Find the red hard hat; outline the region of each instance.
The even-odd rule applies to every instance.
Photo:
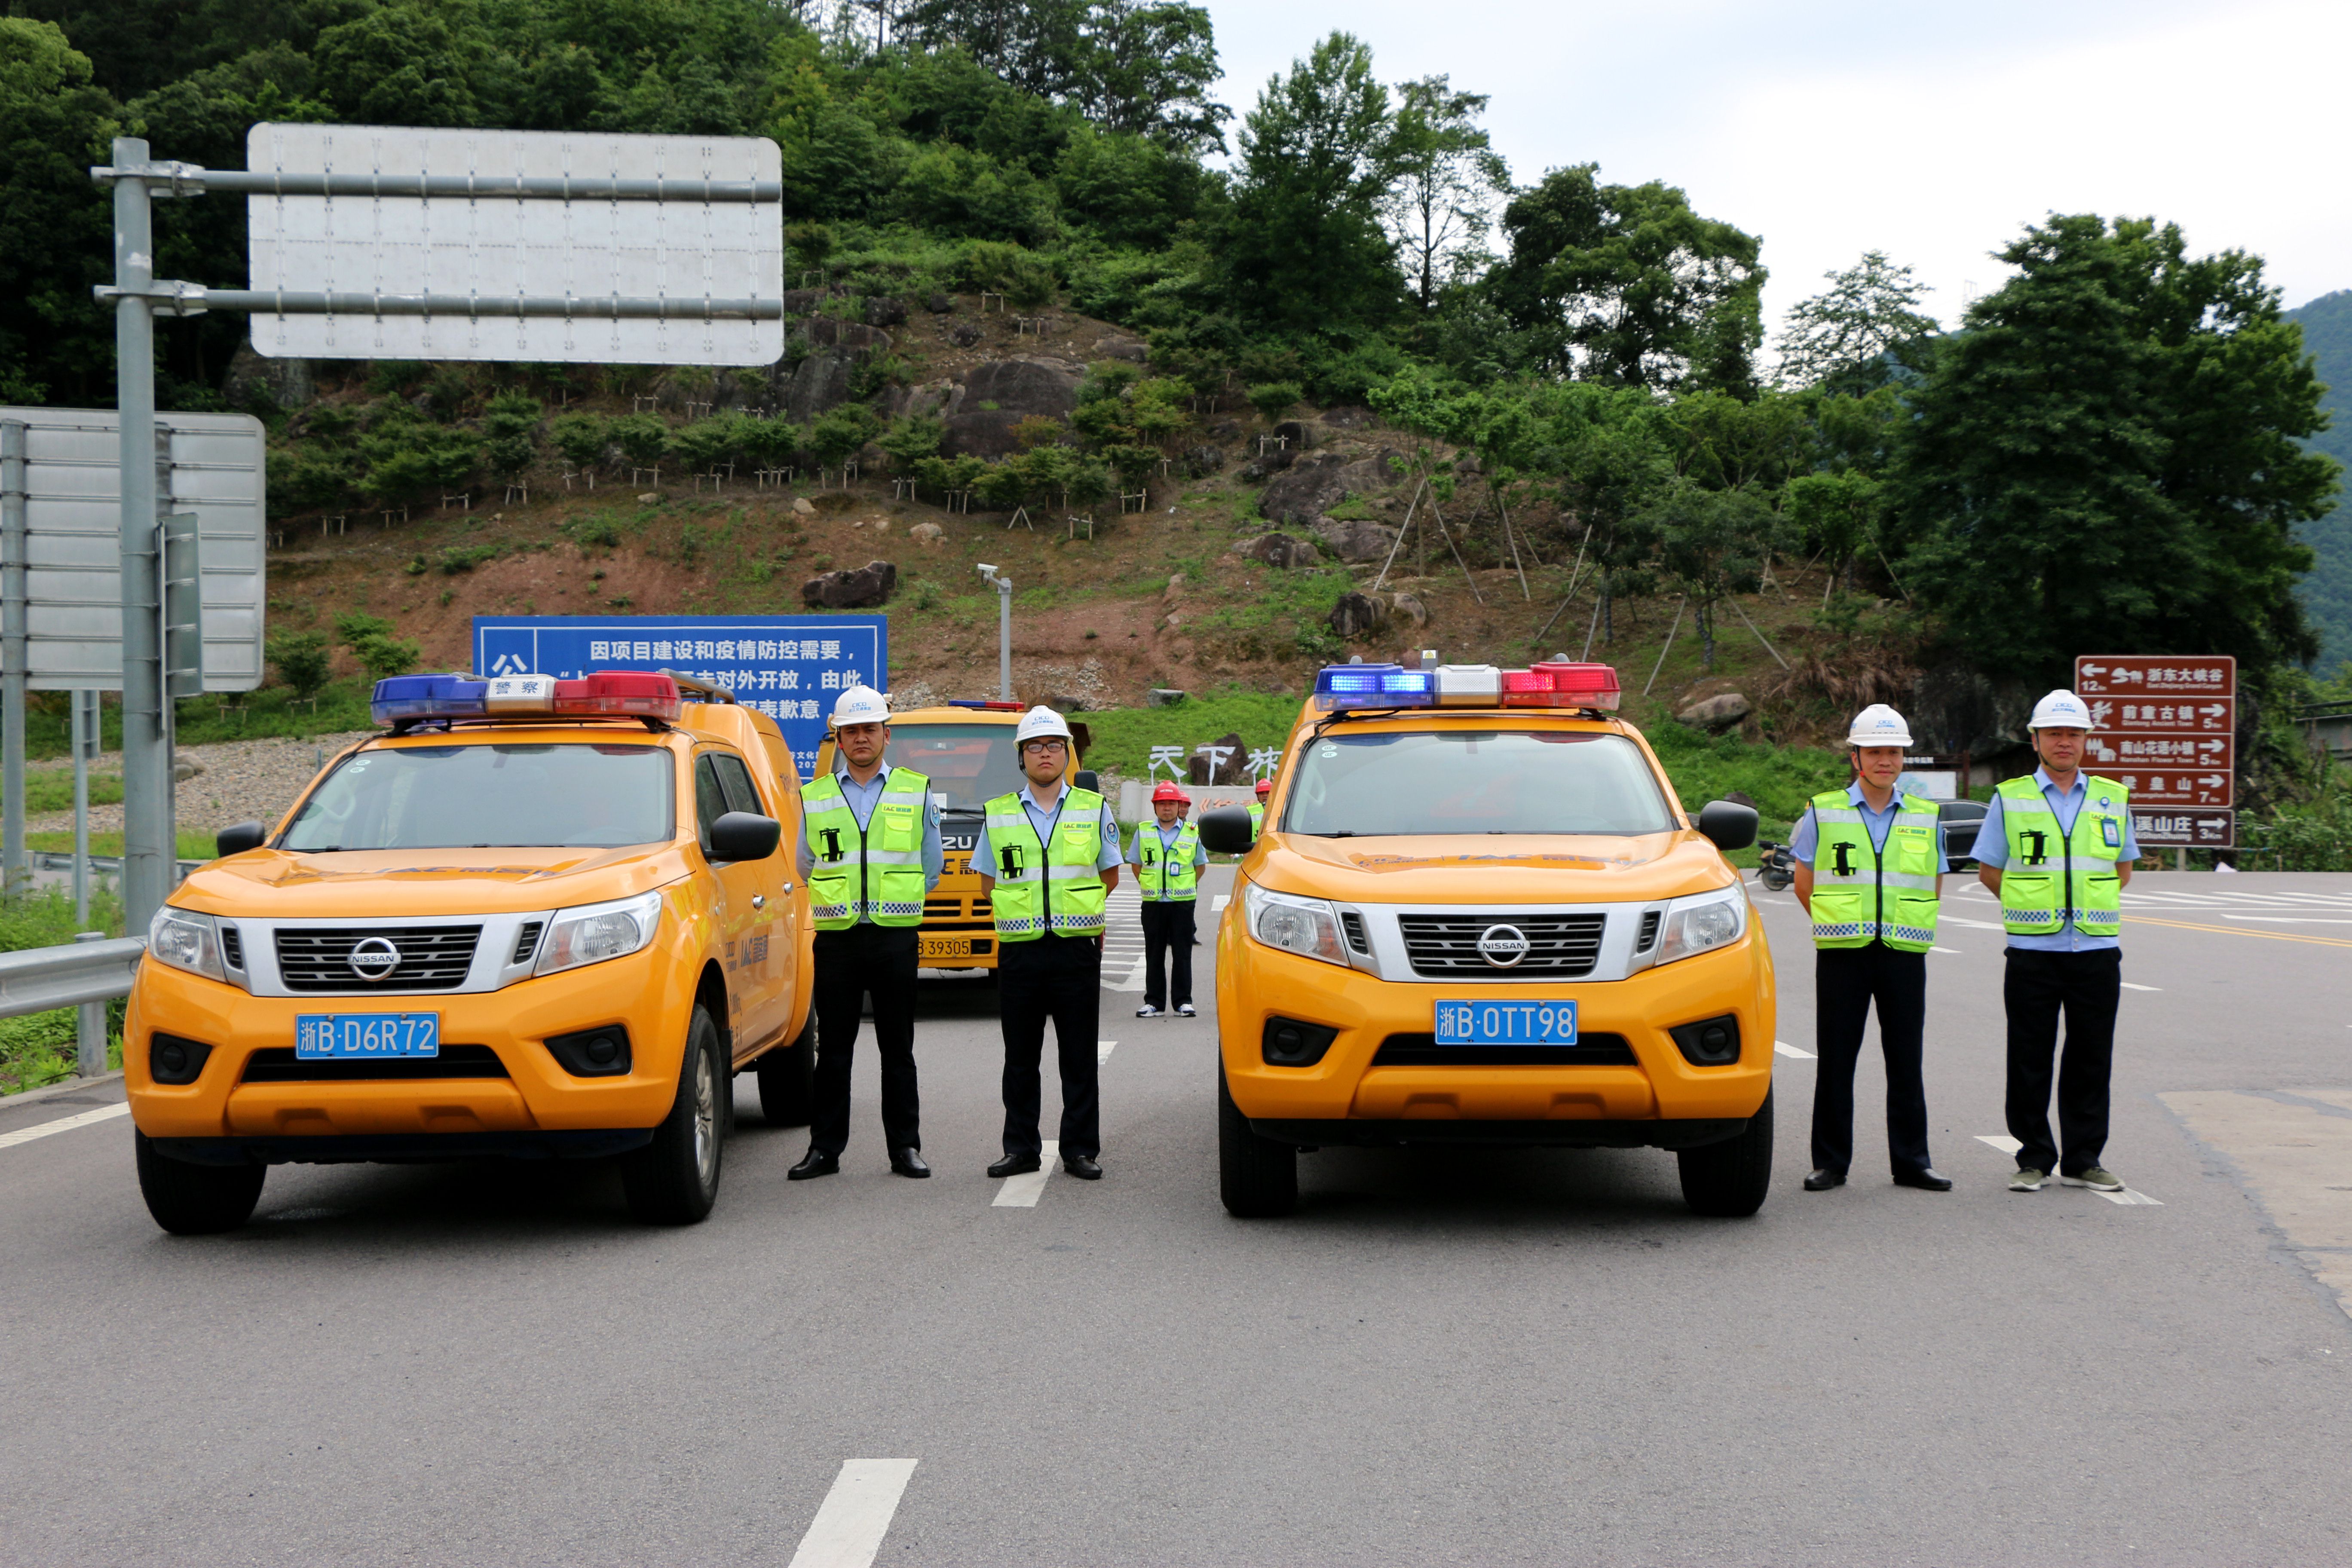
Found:
[[[1150,797],[1152,804],[1163,802],[1185,802],[1187,798],[1172,781],[1163,781],[1157,785]]]
[[[1270,780],[1263,779],[1255,784],[1255,792],[1261,795],[1270,794],[1272,786]]]

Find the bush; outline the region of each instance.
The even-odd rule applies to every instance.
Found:
[[[580,414],[561,416],[551,423],[551,435],[553,444],[564,458],[582,470],[592,468],[604,460],[610,439],[608,422],[598,415]]]
[[[1252,405],[1269,425],[1277,422],[1283,415],[1301,400],[1303,393],[1299,384],[1294,382],[1282,381],[1250,384],[1247,389],[1247,398]]]
[[[293,632],[271,637],[265,644],[265,659],[274,668],[280,682],[291,689],[296,699],[310,700],[325,685],[331,675],[331,650],[325,635],[316,632]]]
[[[657,466],[669,450],[670,437],[668,427],[662,420],[653,415],[633,415],[614,419],[609,427],[609,437],[627,462],[634,466],[648,468]]]
[[[944,425],[937,416],[922,416],[896,419],[876,442],[891,459],[894,471],[903,474],[915,470],[921,461],[936,456],[944,438]]]
[[[371,636],[353,646],[353,652],[372,678],[383,679],[406,674],[415,669],[421,658],[421,646],[414,639],[396,639],[387,636]]]
[[[835,467],[847,460],[882,432],[881,420],[872,410],[857,404],[840,405],[819,417],[811,427],[807,439],[809,447],[824,467]]]

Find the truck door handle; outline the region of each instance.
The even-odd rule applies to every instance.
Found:
[[[793,884],[788,879],[781,883],[780,891],[784,894],[788,894],[793,889]]]
[[[755,894],[751,900],[752,906],[755,910],[764,908],[766,901],[764,895]]]

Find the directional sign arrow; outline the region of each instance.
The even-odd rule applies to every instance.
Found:
[[[2231,781],[2228,777],[2221,775],[2208,775],[2199,781],[2201,786],[2210,789],[2220,789],[2227,786]]]
[[[2227,705],[2220,704],[2210,704],[2201,710],[2207,718],[2218,718],[2225,716],[2229,711]]]
[[[2095,678],[2106,672],[2106,667],[2095,664],[2086,664],[2082,667],[2082,672],[2085,677]]]

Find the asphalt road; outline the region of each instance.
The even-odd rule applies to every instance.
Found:
[[[1959,1187],[1934,1195],[1885,1184],[1880,1074],[1864,1058],[1853,1184],[1821,1196],[1801,1192],[1813,1062],[1781,1056],[1774,1194],[1754,1220],[1699,1221],[1683,1208],[1670,1156],[1646,1152],[1433,1154],[1333,1150],[1304,1160],[1301,1212],[1279,1223],[1231,1221],[1215,1200],[1212,1021],[1135,1020],[1135,992],[1105,990],[1105,1181],[1048,1175],[1024,1207],[982,1170],[996,1151],[996,1030],[985,987],[928,982],[919,1042],[929,1183],[887,1173],[869,1051],[845,1173],[788,1185],[804,1134],[761,1126],[749,1083],[717,1215],[686,1231],[635,1226],[609,1173],[571,1167],[279,1168],[243,1234],[175,1240],[146,1218],[119,1115],[11,1145],[8,1133],[106,1109],[65,1099],[0,1110],[0,1558],[13,1563],[2352,1563],[2352,876],[2149,876],[2131,889],[2110,1163],[2147,1202],[2116,1203],[2084,1189],[2007,1193],[2000,1108],[2000,936],[1990,900],[1956,898],[1930,973],[1929,1086],[1936,1160]],[[1760,904],[1784,976],[1780,1039],[1811,1049],[1810,959],[1793,900]]]

